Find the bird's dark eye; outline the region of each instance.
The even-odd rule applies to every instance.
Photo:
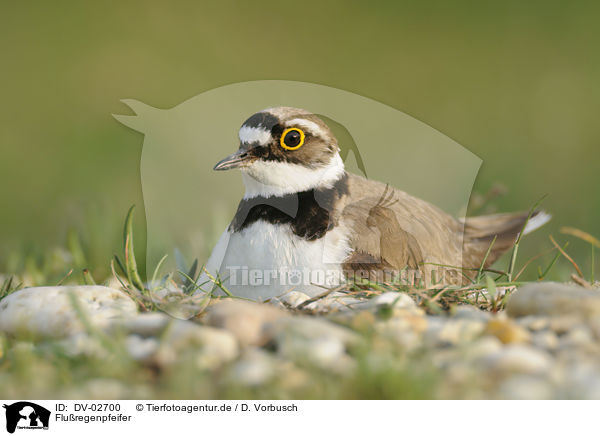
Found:
[[[305,136],[304,132],[300,129],[296,128],[287,128],[282,134],[280,138],[280,144],[284,149],[291,150],[296,150],[304,144]]]

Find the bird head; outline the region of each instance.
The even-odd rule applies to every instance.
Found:
[[[246,198],[258,195],[268,196],[299,192],[322,187],[329,187],[343,175],[344,168],[336,138],[328,127],[320,118],[304,110],[288,107],[278,107],[264,110],[253,115],[244,122],[239,131],[239,149],[216,164],[214,170],[226,170],[236,168],[241,169],[246,189]]]

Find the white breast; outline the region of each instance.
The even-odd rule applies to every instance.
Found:
[[[324,292],[323,286],[332,287],[338,285],[343,279],[341,265],[351,251],[347,239],[347,231],[342,227],[336,227],[320,239],[308,241],[295,235],[288,224],[272,224],[262,221],[257,221],[241,231],[233,233],[225,231],[216,245],[206,266],[211,275],[219,274],[225,287],[235,295],[256,300],[262,300],[280,296],[292,290],[303,292],[311,296]]]

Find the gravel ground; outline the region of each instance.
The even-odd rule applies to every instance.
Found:
[[[11,348],[28,347],[43,349],[48,342],[69,356],[85,355],[107,360],[113,352],[106,341],[121,339],[128,358],[153,371],[163,371],[177,366],[181,356],[192,356],[195,368],[230,386],[251,389],[267,385],[289,392],[311,382],[314,370],[338,381],[353,380],[365,373],[365,366],[403,371],[425,368],[433,374],[434,385],[428,395],[434,398],[548,399],[557,398],[600,399],[600,289],[586,289],[573,285],[547,282],[526,284],[509,297],[505,311],[495,314],[467,305],[453,307],[447,314],[427,315],[406,293],[388,292],[367,300],[337,293],[304,306],[305,310],[289,309],[290,302],[297,305],[307,300],[301,295],[293,295],[284,302],[262,304],[234,299],[213,300],[201,315],[191,320],[179,320],[161,312],[138,313],[134,303],[121,291],[100,286],[28,288],[14,293],[0,301],[0,332],[11,341]],[[92,379],[84,395],[103,397],[144,396],[144,389],[134,394],[122,386],[122,382],[105,380],[95,386]]]

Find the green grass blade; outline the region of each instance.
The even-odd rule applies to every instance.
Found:
[[[509,282],[512,281],[513,275],[514,270],[520,242],[528,223],[531,218],[533,214],[541,203],[546,197],[548,195],[544,195],[532,206],[525,221],[514,245],[512,250],[507,273],[507,278]]]
[[[119,268],[122,275],[127,275],[125,266],[124,265],[117,254],[114,254],[114,258],[113,256],[114,261]]]
[[[14,278],[14,277],[12,274],[10,277],[5,280],[1,289],[1,293],[3,294],[9,292],[11,288]]]
[[[492,310],[495,310],[496,306],[496,296],[497,290],[496,283],[490,276],[486,274],[486,278],[487,292],[490,298],[490,302],[492,303]]]
[[[550,271],[557,261],[561,254],[562,253],[558,252],[557,253],[548,266],[543,272],[540,271],[538,275],[538,280],[543,280]],[[570,242],[566,242],[563,248],[564,249],[566,249]]]
[[[57,286],[58,286],[62,285],[64,281],[70,277],[73,271],[73,269],[70,269],[67,273],[56,285]]]
[[[154,270],[150,284],[150,286],[154,286],[154,285],[156,282],[158,275],[160,269],[162,265],[168,256],[166,253],[160,260]]]
[[[83,280],[85,285],[96,285],[96,283],[93,277],[88,269],[83,269],[82,273],[83,275]]]
[[[196,286],[193,290],[197,289],[197,285],[196,283],[197,279],[198,263],[198,259],[195,259],[189,271],[186,276],[186,278],[183,284],[184,292],[190,294],[192,287]]]
[[[126,219],[124,229],[124,239],[125,261],[125,266],[128,279],[132,285],[141,291],[145,293],[145,288],[137,267],[137,263],[135,258],[133,236],[133,220],[135,208],[134,204],[129,210]]]
[[[497,239],[497,235],[495,235],[489,246],[485,255],[482,261],[476,277],[475,283],[479,283],[481,279],[483,270],[492,248]]]
[[[113,272],[113,275],[121,285],[124,289],[128,289],[128,287],[121,279],[117,273],[115,267],[115,259],[112,259],[110,263],[112,274]]]

